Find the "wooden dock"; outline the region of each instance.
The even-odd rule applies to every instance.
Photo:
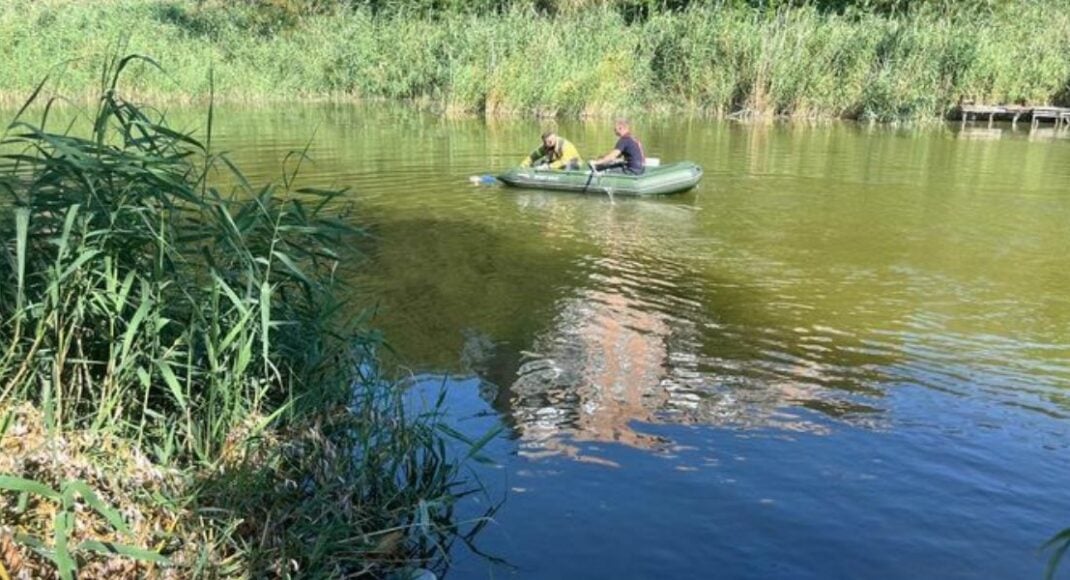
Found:
[[[1009,121],[1014,125],[1019,121],[1029,121],[1033,127],[1042,122],[1052,122],[1056,128],[1063,127],[1070,127],[1070,108],[1049,106],[986,105],[964,104],[952,109],[951,118],[958,118],[963,124],[968,120],[987,120],[990,127],[995,120]]]

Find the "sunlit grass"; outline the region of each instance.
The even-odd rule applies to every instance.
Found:
[[[209,89],[203,71],[214,65],[218,98],[232,100],[316,98],[412,100],[453,114],[526,115],[599,115],[645,111],[681,111],[716,115],[737,114],[894,120],[937,118],[961,101],[1044,104],[1068,98],[1070,83],[1070,10],[1064,0],[1040,0],[1018,3],[913,3],[906,12],[832,11],[813,4],[781,4],[779,9],[760,9],[743,2],[697,2],[680,11],[649,9],[644,18],[628,18],[629,11],[610,2],[547,3],[557,8],[542,12],[523,2],[507,3],[500,13],[444,6],[435,14],[422,9],[337,9],[306,14],[274,16],[270,10],[251,11],[240,4],[183,0],[114,0],[103,3],[15,0],[0,8],[0,32],[14,40],[1,48],[12,65],[0,70],[0,95],[24,95],[53,66],[64,63],[67,94],[86,94],[96,79],[90,56],[102,54],[121,37],[134,50],[168,61],[168,75],[142,75],[129,88],[133,93],[185,101],[203,101]]]

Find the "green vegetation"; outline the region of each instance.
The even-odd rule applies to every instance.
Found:
[[[1044,549],[1051,552],[1045,574],[1045,579],[1049,580],[1053,579],[1060,563],[1070,546],[1070,527],[1061,531],[1055,535],[1044,545]]]
[[[400,390],[379,374],[376,334],[341,315],[332,280],[340,242],[360,232],[325,214],[324,203],[339,192],[295,188],[294,179],[305,154],[288,157],[282,184],[253,187],[225,157],[211,149],[211,112],[204,141],[169,129],[158,114],[122,99],[116,85],[123,69],[145,60],[130,56],[107,67],[96,113],[58,132],[50,129],[49,106],[22,109],[0,140],[0,445],[0,577],[248,577],[377,575],[400,567],[444,565],[447,544],[479,531],[480,521],[464,534],[452,515],[455,502],[468,492],[460,475],[461,459],[448,452],[438,404],[423,412],[403,403]],[[225,193],[211,184],[236,183]]]
[[[1070,4],[1067,0],[906,2],[780,1],[491,0],[468,3],[434,0],[416,2],[301,0],[102,0],[12,0],[0,8],[0,36],[6,38],[0,93],[22,95],[53,66],[63,62],[68,95],[95,86],[94,60],[122,37],[130,51],[149,55],[168,66],[169,75],[143,75],[131,89],[175,100],[202,99],[208,93],[205,71],[213,67],[220,96],[227,99],[359,98],[412,100],[451,113],[575,115],[649,111],[684,111],[723,115],[735,113],[895,120],[936,118],[961,101],[1043,104],[1070,100]]]

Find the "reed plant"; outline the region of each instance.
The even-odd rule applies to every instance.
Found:
[[[424,410],[407,409],[397,384],[384,378],[376,354],[382,340],[335,299],[334,269],[344,257],[336,248],[359,231],[326,211],[343,192],[296,186],[304,151],[286,157],[281,183],[254,187],[212,142],[212,109],[203,139],[170,129],[163,114],[124,99],[118,82],[134,64],[156,66],[149,58],[113,58],[104,69],[95,113],[54,130],[51,100],[33,106],[44,91],[41,82],[0,139],[0,319],[0,573],[74,577],[210,576],[375,575],[406,566],[444,566],[451,541],[469,538],[452,515],[457,499],[480,488],[466,485],[460,470],[463,457],[449,451],[441,425],[441,402]]]
[[[139,75],[127,90],[156,99],[202,102],[210,91],[202,71],[215,67],[217,98],[231,100],[286,100],[315,98],[408,100],[455,114],[522,115],[605,115],[622,112],[673,111],[697,114],[857,118],[888,121],[938,119],[960,102],[1065,104],[1070,87],[1070,4],[1065,0],[1032,0],[1014,3],[968,0],[933,3],[875,2],[783,2],[705,1],[683,2],[575,1],[551,2],[501,1],[476,9],[466,3],[319,2],[230,2],[182,0],[109,0],[105,2],[12,0],[0,6],[0,35],[12,40],[0,48],[6,67],[0,68],[0,95],[21,96],[54,67],[64,68],[64,93],[92,95],[95,87],[94,55],[105,54],[120,37],[130,49],[170,62],[168,75]]]
[[[95,72],[87,55],[103,54],[121,36],[131,49],[173,62],[168,75],[143,75],[129,90],[156,98],[202,101],[209,90],[202,71],[215,66],[219,98],[257,100],[320,98],[409,100],[455,114],[524,115],[600,115],[623,112],[674,111],[720,115],[839,117],[892,121],[940,118],[959,102],[1050,104],[1064,102],[1070,86],[1070,4],[1065,0],[1034,0],[1018,3],[963,1],[932,3],[867,2],[562,2],[500,1],[479,10],[462,3],[308,2],[233,3],[186,0],[111,0],[104,2],[14,0],[0,7],[0,32],[13,41],[0,48],[9,66],[0,71],[0,95],[26,94],[35,80],[59,64],[66,70],[67,92],[91,94]]]

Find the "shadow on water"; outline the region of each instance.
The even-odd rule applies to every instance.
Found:
[[[373,236],[362,247],[371,263],[364,267],[375,275],[356,277],[354,302],[377,311],[375,323],[394,344],[404,345],[403,360],[417,361],[421,369],[431,368],[451,373],[464,373],[485,357],[484,350],[518,351],[563,293],[580,281],[568,254],[557,252],[550,246],[530,243],[530,232],[506,235],[487,225],[448,219],[417,218],[379,222],[372,229]],[[427,263],[436,265],[429,272]]]

